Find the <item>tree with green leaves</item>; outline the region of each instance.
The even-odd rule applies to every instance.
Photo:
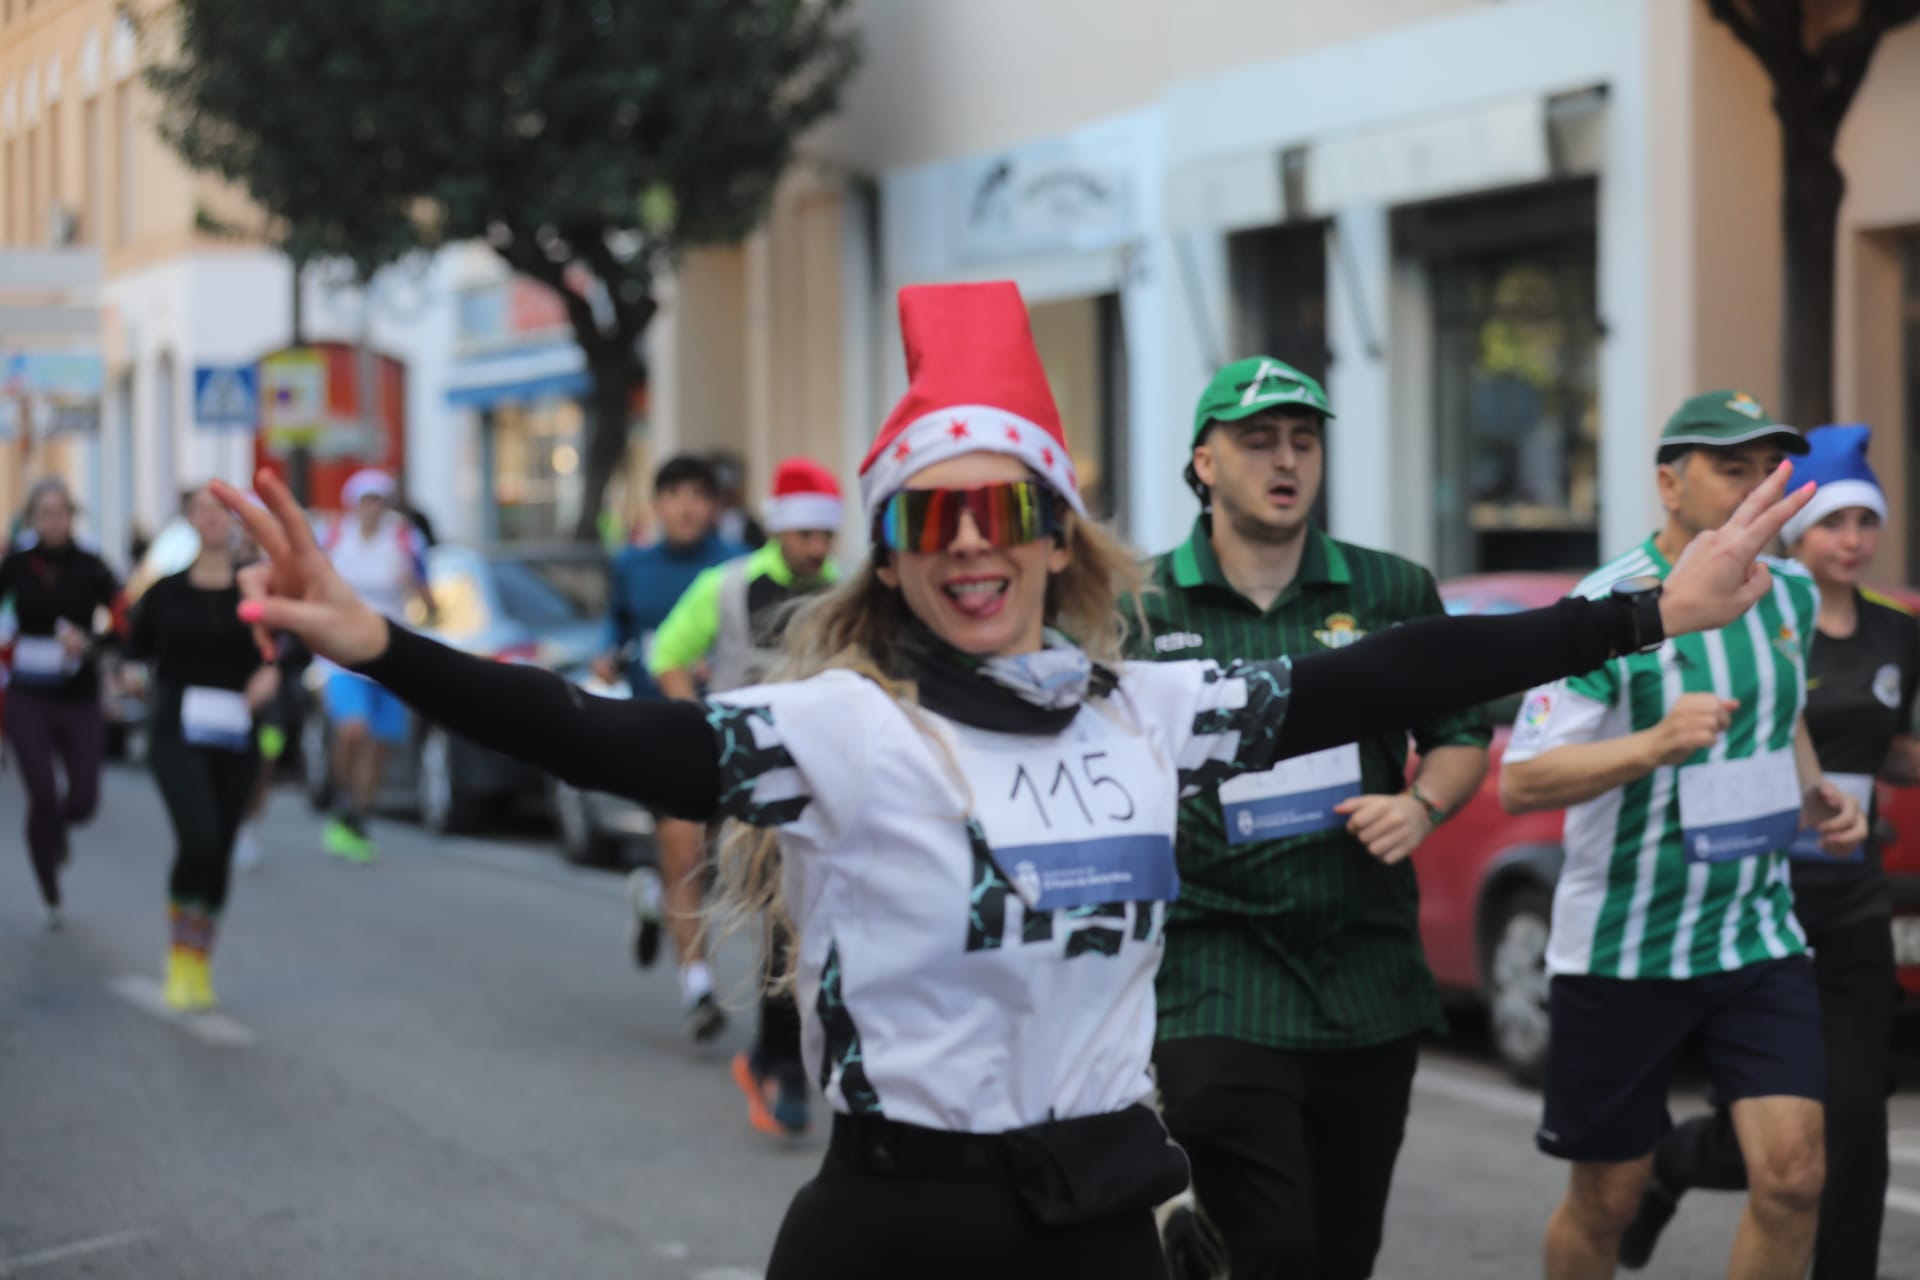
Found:
[[[647,376],[642,340],[658,308],[658,284],[687,250],[741,240],[762,220],[802,135],[832,112],[858,59],[858,41],[845,20],[850,0],[178,0],[172,0],[144,22],[143,37],[172,52],[152,63],[146,79],[162,100],[161,133],[191,166],[236,182],[270,216],[280,243],[297,260],[343,258],[364,278],[414,251],[466,240],[484,241],[514,269],[559,293],[592,380],[580,537],[592,538],[606,486],[625,455],[630,398]]]
[[[1784,273],[1781,369],[1785,421],[1811,426],[1833,421],[1835,325],[1838,217],[1847,182],[1835,155],[1839,131],[1885,34],[1920,16],[1920,0],[1707,0],[1708,8],[1760,62],[1773,86],[1773,107],[1780,126],[1782,147]]]

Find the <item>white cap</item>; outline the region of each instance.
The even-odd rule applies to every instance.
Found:
[[[371,496],[390,500],[396,492],[396,484],[392,476],[383,470],[368,468],[355,472],[345,483],[342,490],[343,506],[354,507],[364,498]]]

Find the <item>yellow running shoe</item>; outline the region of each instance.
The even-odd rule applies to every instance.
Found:
[[[210,978],[210,957],[204,953],[194,953],[188,971],[194,1010],[201,1011],[213,1009],[218,1003]]]
[[[197,990],[192,973],[193,961],[197,958],[193,952],[183,947],[173,947],[169,949],[167,969],[164,987],[164,1000],[168,1007],[177,1012],[186,1012],[196,1008]]]

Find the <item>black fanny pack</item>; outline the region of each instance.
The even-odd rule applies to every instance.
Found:
[[[930,1129],[872,1116],[835,1115],[829,1149],[831,1157],[864,1173],[905,1178],[992,1183],[1010,1186],[1037,1221],[1048,1226],[1069,1226],[1154,1208],[1186,1190],[1190,1180],[1188,1161],[1151,1107],[1139,1104],[1118,1112],[1046,1123],[992,1135]]]

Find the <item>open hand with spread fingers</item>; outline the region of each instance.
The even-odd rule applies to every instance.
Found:
[[[282,482],[264,470],[256,477],[256,488],[265,505],[256,505],[235,489],[217,480],[210,483],[211,490],[244,524],[268,559],[240,571],[238,578],[243,600],[238,612],[242,620],[254,625],[264,653],[271,653],[270,632],[283,631],[294,633],[316,654],[350,668],[378,658],[388,643],[388,624],[382,616],[364,603],[338,574],[316,541],[305,513]]]
[[[1777,539],[1786,522],[1811,500],[1816,486],[1808,483],[1789,495],[1786,491],[1792,475],[1792,463],[1785,462],[1746,498],[1722,527],[1694,536],[1666,579],[1660,601],[1661,619],[1667,636],[1719,629],[1742,615],[1772,589],[1770,569],[1755,560]]]

